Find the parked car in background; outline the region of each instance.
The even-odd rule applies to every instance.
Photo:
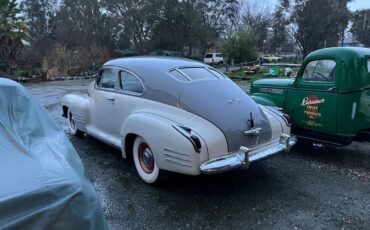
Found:
[[[334,145],[349,145],[353,141],[370,141],[370,49],[365,48],[341,47],[335,47],[318,50],[311,53],[306,57],[295,79],[263,79],[254,81],[251,87],[251,96],[257,103],[280,108],[284,113],[288,113],[292,119],[292,132],[301,138],[311,142],[319,142]]]
[[[221,64],[222,65],[225,61],[222,53],[206,53],[204,57],[204,63],[209,64],[213,64],[217,65]]]
[[[260,59],[263,62],[273,62],[275,63],[281,60],[282,58],[283,57],[276,56],[272,54],[265,54],[261,56]]]
[[[121,150],[123,158],[132,157],[139,176],[146,182],[152,184],[159,183],[164,171],[174,172],[191,175],[218,173],[237,168],[248,168],[251,163],[264,159],[284,151],[288,151],[295,142],[295,138],[290,136],[290,121],[289,117],[269,107],[259,106],[241,89],[226,76],[207,65],[188,59],[157,57],[139,57],[112,60],[104,64],[96,81],[89,86],[88,93],[83,95],[73,94],[66,94],[62,99],[63,114],[68,120],[71,133],[80,136],[85,132]]]
[[[0,78],[0,192],[0,229],[108,229],[103,214],[98,198],[93,185],[87,177],[79,156],[69,141],[65,134],[48,114],[46,110],[37,103],[24,87],[17,83],[8,79]]]

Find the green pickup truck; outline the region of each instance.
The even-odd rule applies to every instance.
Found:
[[[292,132],[298,137],[313,142],[318,142],[340,146],[349,145],[353,141],[370,141],[370,49],[365,48],[341,47],[335,47],[318,50],[311,53],[306,57],[295,79],[262,79],[254,81],[251,87],[251,96],[257,103],[278,108],[290,115],[292,123]]]

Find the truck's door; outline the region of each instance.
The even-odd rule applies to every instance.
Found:
[[[335,80],[338,76],[336,74],[336,61],[329,59],[318,59],[307,62],[306,65],[302,66],[303,71],[301,71],[294,84],[288,90],[284,108],[287,113],[291,115],[292,121],[294,126],[330,134],[335,134],[337,130],[337,95],[335,85]]]

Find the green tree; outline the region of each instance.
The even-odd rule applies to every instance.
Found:
[[[125,37],[130,39],[134,47],[144,53],[153,49],[172,49],[182,51],[185,47],[190,56],[192,48],[201,48],[215,41],[224,33],[226,29],[236,25],[239,13],[238,0],[215,0],[211,1],[197,0],[135,0],[103,0],[103,6],[110,16],[114,18]]]
[[[352,20],[353,24],[351,30],[351,31],[356,38],[361,42],[368,47],[370,47],[370,8],[366,10],[356,11],[353,16]]]
[[[257,55],[256,50],[256,46],[257,42],[256,35],[249,29],[245,27],[239,27],[229,38],[224,41],[223,46],[223,52],[230,62],[232,58],[237,63],[251,61],[255,60]]]
[[[350,18],[350,13],[347,4],[352,0],[295,0],[295,5],[293,5],[291,15],[292,22],[295,26],[294,33],[295,38],[304,56],[317,49],[326,47],[337,46],[341,36],[344,32]]]
[[[272,30],[271,35],[269,42],[269,46],[271,51],[276,51],[280,52],[282,49],[287,43],[289,35],[287,31],[287,27],[289,23],[289,19],[286,13],[287,6],[288,8],[289,6],[289,1],[285,0],[280,0],[273,14],[273,18],[271,21],[271,26]]]
[[[126,1],[118,0],[103,0],[102,3],[104,8],[113,19],[114,19],[122,33],[131,40],[136,49],[143,53],[147,50],[150,39],[152,33],[153,25],[155,23],[155,15],[159,14],[157,5],[158,5],[157,0],[124,0]]]
[[[23,18],[20,13],[21,12],[17,4],[16,0],[0,0],[0,58],[7,60],[13,60],[19,55],[22,48],[23,47],[22,40],[28,40],[27,28]]]
[[[55,14],[55,7],[58,1],[54,0],[23,0],[20,5],[23,12],[25,16],[30,36],[28,50],[28,55],[27,59],[30,64],[36,65],[40,65],[44,56],[52,44],[51,23],[51,18],[53,18]]]
[[[61,5],[60,8],[53,19],[53,34],[55,42],[63,44],[69,49],[71,49],[83,47],[87,48],[97,44],[100,45],[101,38],[100,35],[105,31],[100,31],[101,19],[100,5],[98,0],[64,0]]]

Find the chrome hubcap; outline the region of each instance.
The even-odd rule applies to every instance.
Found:
[[[147,168],[149,168],[153,167],[154,163],[154,160],[153,155],[149,149],[145,149],[144,153],[143,154],[143,162]]]
[[[154,164],[155,166],[154,158],[153,154],[149,146],[145,143],[141,143],[139,146],[138,153],[138,157],[141,167],[145,173],[149,174],[153,172],[154,170]]]

